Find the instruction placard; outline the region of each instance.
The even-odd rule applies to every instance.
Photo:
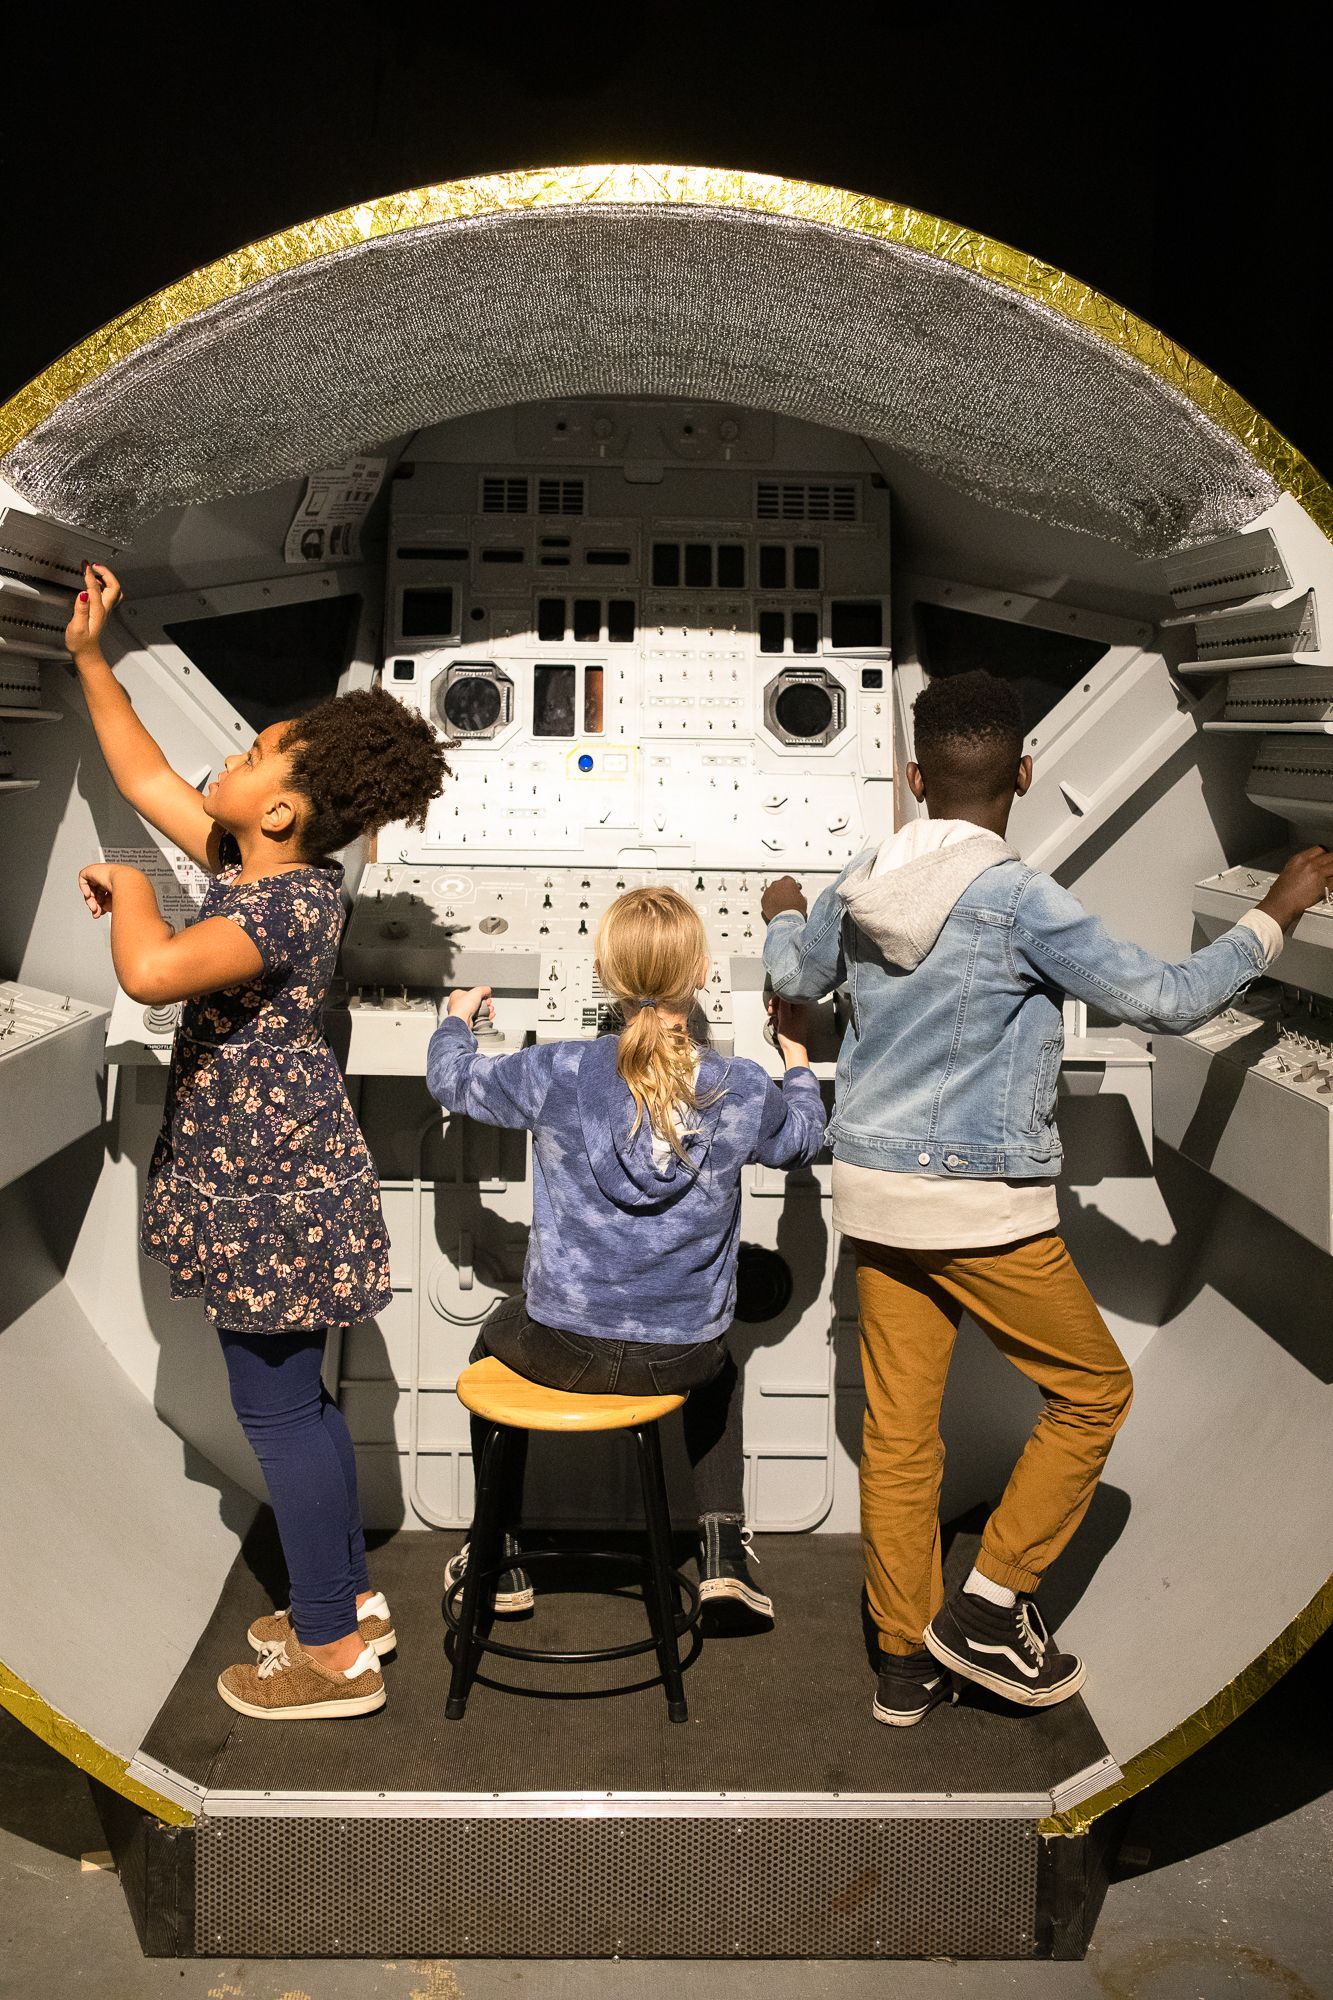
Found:
[[[360,530],[382,482],[387,460],[381,456],[356,456],[341,466],[311,473],[307,480],[305,493],[293,519],[286,538],[284,553],[289,566],[360,560]]]
[[[154,845],[103,847],[103,858],[106,862],[131,866],[141,870],[153,884],[164,919],[178,930],[195,920],[212,878],[209,873],[178,849],[172,848],[165,853]]]

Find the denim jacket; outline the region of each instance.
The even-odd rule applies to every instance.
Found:
[[[851,1013],[837,1063],[835,1112],[827,1135],[836,1159],[886,1171],[959,1178],[1046,1179],[1059,1171],[1063,1155],[1053,1112],[1064,1044],[1062,1000],[1071,994],[1120,1021],[1161,1032],[1184,1033],[1214,1015],[1267,966],[1264,944],[1252,929],[1239,925],[1180,963],[1167,963],[1133,944],[1117,940],[1051,877],[1027,866],[998,837],[980,833],[949,859],[939,854],[871,880],[876,849],[858,856],[817,900],[807,920],[797,912],[781,912],[769,926],[763,954],[775,992],[793,998],[820,998],[845,985]]]

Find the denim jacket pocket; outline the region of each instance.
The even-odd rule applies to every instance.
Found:
[[[1041,1131],[1050,1123],[1054,1111],[1060,1064],[1064,1041],[1063,1033],[1042,1043],[1037,1066],[1031,1109],[1027,1128],[1030,1133]]]

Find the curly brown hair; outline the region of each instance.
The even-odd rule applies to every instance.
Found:
[[[304,852],[321,857],[393,821],[422,827],[429,804],[440,792],[450,772],[444,745],[426,719],[378,687],[352,691],[326,700],[294,719],[283,734],[282,749],[289,759],[291,784],[309,802],[301,833]]]

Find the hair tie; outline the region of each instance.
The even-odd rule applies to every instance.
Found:
[[[651,1007],[656,1008],[659,1003],[655,998],[648,996],[635,998],[634,1004],[642,1008]]]

